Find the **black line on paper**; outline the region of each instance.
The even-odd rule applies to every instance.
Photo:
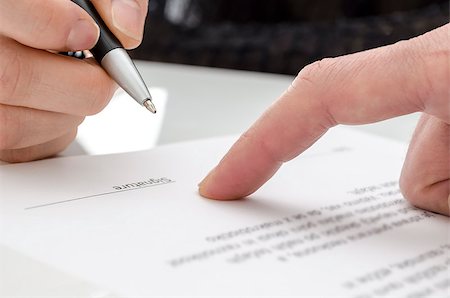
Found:
[[[128,191],[132,191],[146,188],[156,186],[167,184],[175,182],[176,181],[171,180],[166,182],[158,183],[135,188],[120,190],[96,194],[80,197],[65,200],[59,201],[43,204],[32,206],[25,208],[24,209],[24,210],[28,210],[40,208],[45,207],[76,201],[92,198],[102,196]]]

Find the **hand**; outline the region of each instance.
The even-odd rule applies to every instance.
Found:
[[[254,192],[272,176],[284,162],[294,158],[310,146],[330,128],[338,124],[361,124],[370,123],[422,110],[423,115],[413,136],[400,179],[400,186],[405,197],[413,204],[419,207],[443,214],[449,215],[450,169],[450,149],[449,145],[450,133],[450,45],[449,24],[422,35],[422,36],[388,46],[337,58],[321,60],[306,67],[300,72],[290,87],[234,145],[220,162],[199,185],[199,193],[205,197],[222,200],[242,198]]]
[[[94,114],[102,110],[112,96],[116,88],[115,84],[102,69],[91,59],[80,60],[53,53],[59,51],[74,51],[92,48],[100,35],[98,27],[86,12],[70,0],[0,0],[0,160],[11,162],[21,162],[48,157],[61,151],[74,139],[78,125],[82,122],[85,116]],[[147,0],[91,0],[111,30],[127,48],[134,48],[141,42],[147,9]]]

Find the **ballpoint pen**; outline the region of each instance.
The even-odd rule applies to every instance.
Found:
[[[156,109],[152,101],[151,95],[146,85],[134,64],[128,54],[119,41],[108,28],[93,5],[90,0],[71,0],[85,10],[94,20],[98,25],[100,29],[100,35],[97,43],[90,51],[96,60],[117,84],[125,90],[133,99],[153,113],[156,113]]]

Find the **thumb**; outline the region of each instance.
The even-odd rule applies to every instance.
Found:
[[[148,0],[91,0],[99,13],[113,34],[118,38],[125,48],[130,49],[137,47],[141,43],[143,35],[145,19],[147,14]]]

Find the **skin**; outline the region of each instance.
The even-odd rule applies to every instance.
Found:
[[[91,59],[80,60],[56,54],[61,51],[73,51],[89,49],[95,45],[99,35],[99,29],[87,13],[71,1],[51,0],[40,1],[32,0],[1,0],[0,6],[0,160],[11,162],[22,162],[49,157],[61,151],[69,145],[75,137],[78,125],[82,122],[85,116],[97,113],[105,107],[116,89],[116,85],[101,68]],[[136,48],[141,43],[148,4],[148,0],[92,0],[105,22],[126,48]]]
[[[450,194],[450,145],[450,25],[447,24],[421,36],[384,47],[336,58],[322,60],[305,67],[297,76],[290,87],[238,140],[220,162],[199,185],[199,193],[204,197],[220,200],[229,200],[243,198],[254,192],[273,176],[283,163],[297,156],[310,146],[330,128],[340,124],[366,124],[410,113],[421,111],[423,115],[413,136],[400,178],[400,187],[405,198],[418,207],[449,216]]]

